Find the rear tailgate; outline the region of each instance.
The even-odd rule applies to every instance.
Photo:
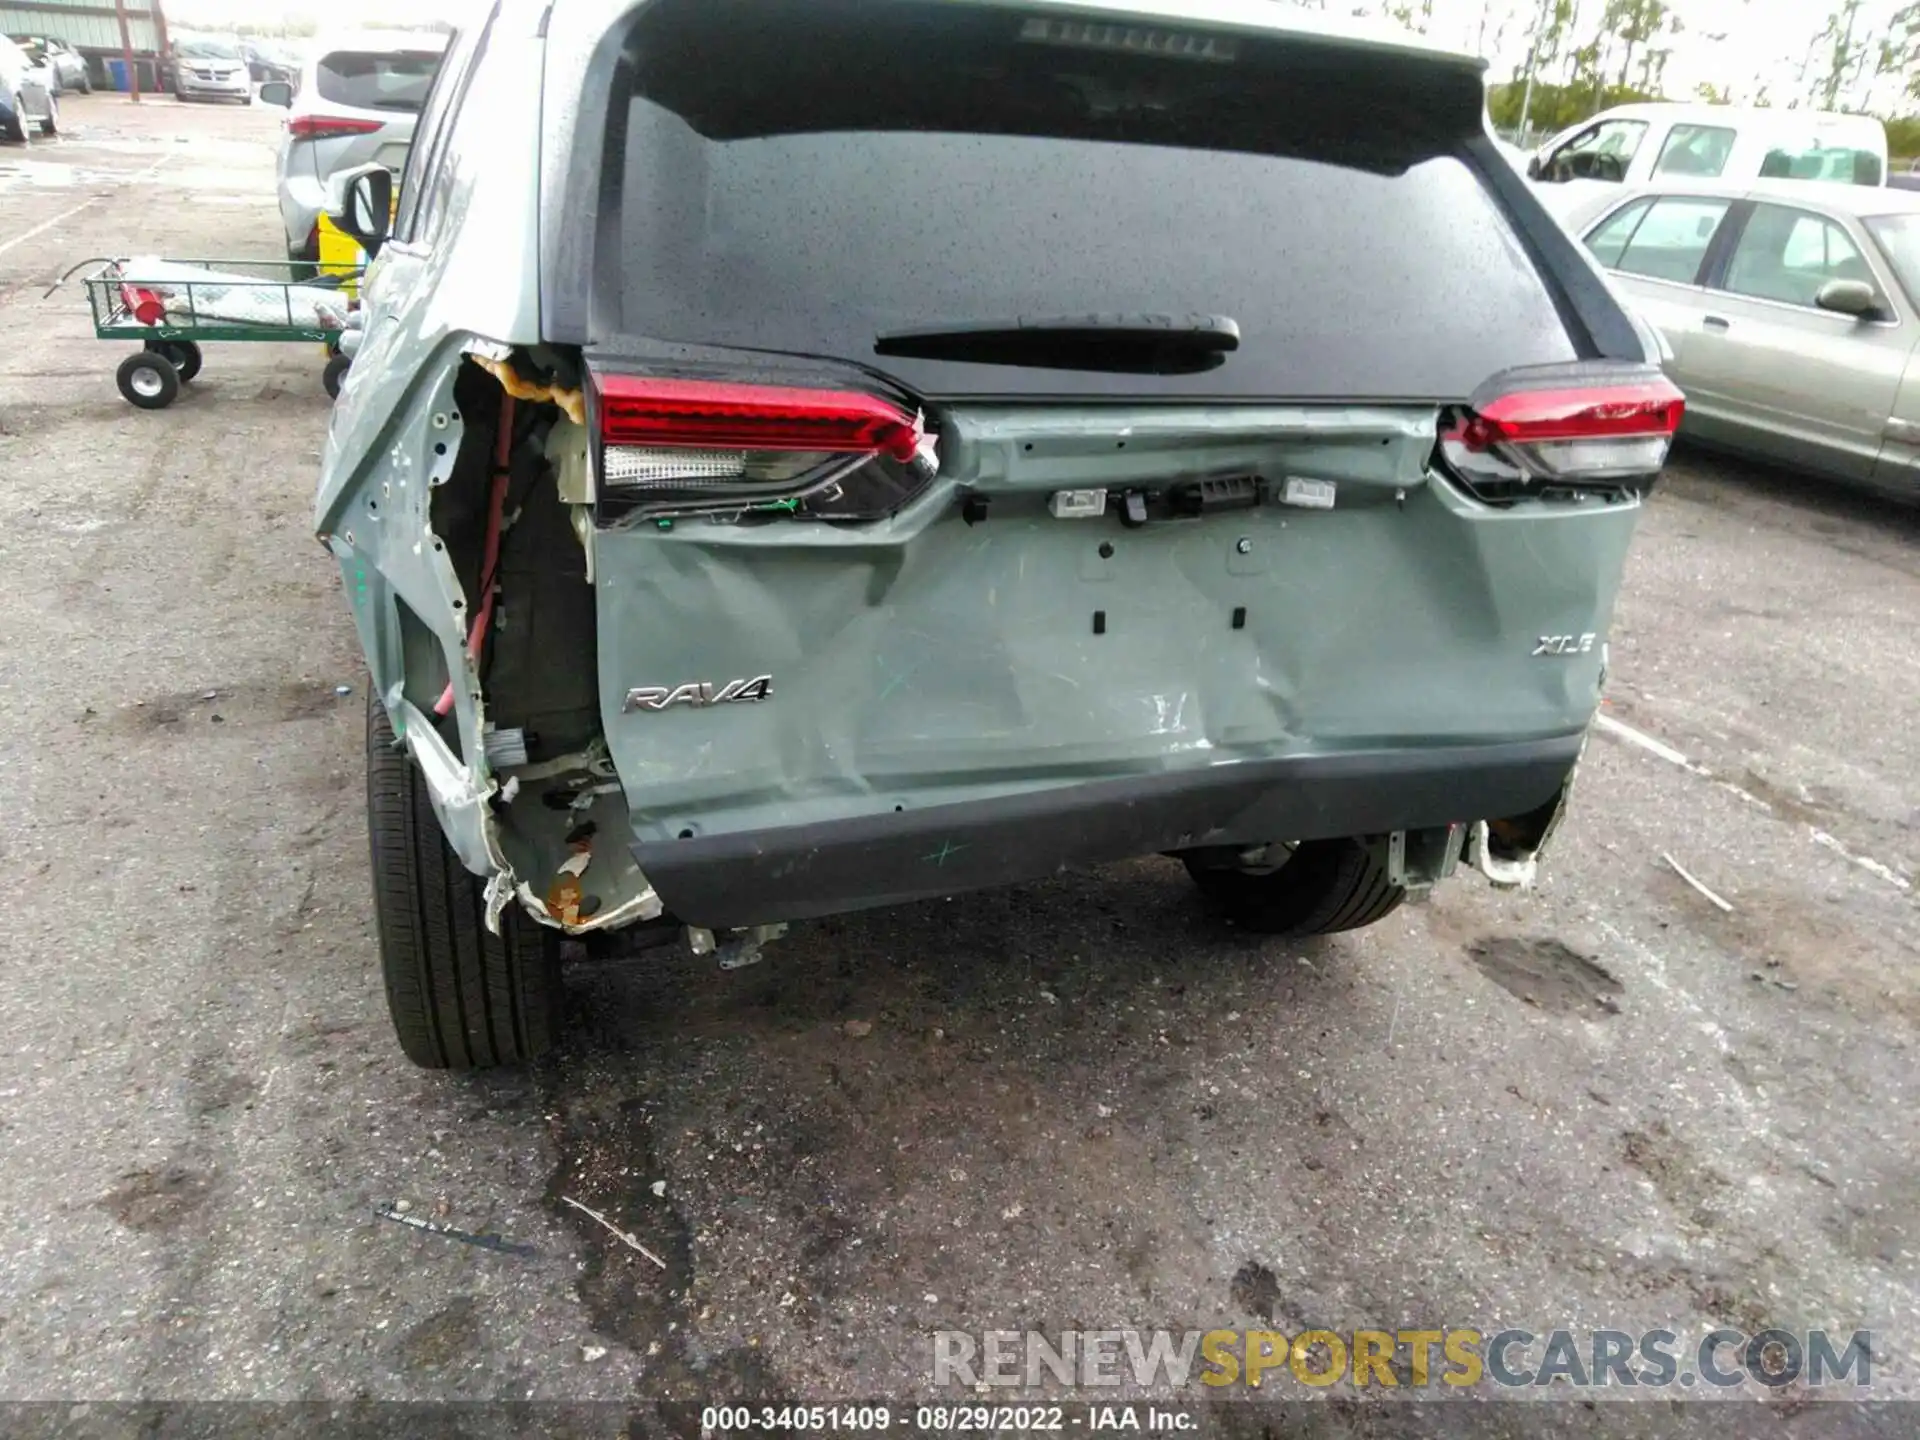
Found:
[[[1442,419],[1502,372],[1596,360],[1625,328],[1588,269],[1550,264],[1554,231],[1485,141],[1478,63],[1401,48],[1173,20],[1094,21],[1061,7],[769,0],[656,0],[638,13],[599,152],[594,254],[581,287],[548,275],[550,334],[581,320],[602,440],[594,545],[602,718],[650,875],[674,875],[674,844],[1254,762],[1458,751],[1492,743],[1554,741],[1558,760],[1487,800],[1522,810],[1549,797],[1597,697],[1603,633],[1637,506],[1625,491],[1544,500],[1436,481],[1431,464]],[[1414,786],[1365,812],[1216,815],[1206,833],[1291,838],[1464,819],[1443,788]],[[1065,350],[1031,340],[1066,319],[1087,332]],[[1539,637],[1577,637],[1551,665],[1531,657]],[[992,356],[966,335],[983,324],[1008,332]],[[867,461],[841,465],[864,423]],[[1191,343],[1209,325],[1234,343]]]

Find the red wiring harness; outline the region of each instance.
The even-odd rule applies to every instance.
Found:
[[[467,642],[468,655],[478,664],[488,631],[493,605],[505,504],[509,487],[513,424],[517,403],[511,394],[503,395],[496,443],[485,542],[482,560],[480,597]],[[445,716],[455,703],[452,680],[433,709],[436,716]]]

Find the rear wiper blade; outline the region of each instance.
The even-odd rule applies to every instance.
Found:
[[[1219,367],[1241,342],[1238,324],[1224,315],[1106,314],[1034,317],[926,326],[883,333],[876,338],[874,352],[879,355],[1042,368],[1164,374],[1194,373]]]

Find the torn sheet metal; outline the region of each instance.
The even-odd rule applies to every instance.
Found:
[[[453,392],[457,370],[450,367],[438,385],[408,402],[419,408],[421,423],[392,426],[393,433],[413,438],[391,441],[350,478],[321,497],[316,529],[338,563],[381,699],[420,773],[449,845],[470,872],[486,878],[486,923],[497,935],[507,902],[515,899],[535,921],[576,935],[659,917],[663,904],[644,875],[624,857],[607,871],[624,899],[562,925],[518,872],[508,854],[505,807],[515,803],[533,772],[501,774],[489,759],[487,701],[465,640],[466,595],[431,521],[433,488],[449,480],[465,427]],[[439,638],[454,681],[451,723],[458,726],[457,751],[406,697],[406,644],[398,616],[401,602]],[[586,768],[607,791],[612,771],[602,746],[595,755],[568,757],[562,767]],[[510,839],[521,851],[528,848],[517,828]]]
[[[584,426],[586,419],[584,395],[579,389],[566,389],[548,384],[529,382],[519,375],[508,360],[497,360],[478,353],[469,346],[468,353],[473,362],[495,378],[509,395],[520,401],[555,404],[576,424]]]

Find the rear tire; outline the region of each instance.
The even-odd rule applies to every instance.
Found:
[[[145,348],[148,352],[161,355],[174,366],[182,383],[191,382],[201,370],[203,359],[202,352],[196,343],[189,341],[148,341]]]
[[[30,137],[23,97],[17,93],[12,100],[12,115],[3,128],[6,137],[20,144],[30,144]]]
[[[1189,858],[1185,863],[1194,881],[1238,926],[1260,933],[1296,937],[1329,934],[1368,926],[1386,917],[1405,900],[1406,890],[1389,879],[1385,865],[1375,852],[1356,838],[1302,842],[1279,870],[1264,874],[1205,868]]]
[[[500,937],[486,931],[484,885],[464,868],[445,840],[417,768],[397,742],[384,706],[370,693],[367,712],[368,819],[376,917],[387,1000],[394,1030],[407,1057],[422,1068],[465,1070],[518,1064],[548,1052],[558,1039],[561,1008],[558,936],[510,903],[502,915]]]
[[[337,399],[345,377],[351,366],[351,358],[344,354],[337,353],[329,357],[323,372],[323,384],[329,397]]]
[[[40,134],[46,137],[52,137],[58,135],[58,127],[59,109],[57,95],[50,95],[49,102],[48,115],[38,122]]]
[[[172,404],[179,394],[180,376],[166,355],[144,350],[125,358],[118,368],[116,380],[124,399],[138,408],[154,410],[163,409]]]

